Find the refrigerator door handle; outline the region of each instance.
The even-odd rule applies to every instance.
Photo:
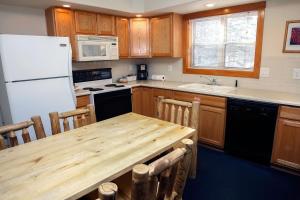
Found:
[[[73,82],[72,71],[72,50],[69,42],[69,67],[68,65],[69,73],[69,79],[70,87],[72,91],[71,91],[73,99],[73,101],[76,108],[77,103],[77,99],[75,94],[75,90]]]
[[[69,77],[69,79],[70,87],[72,91],[71,91],[73,99],[73,101],[76,108],[77,103],[77,99],[75,93],[75,91],[73,83],[72,77]]]
[[[4,121],[4,117],[2,113],[1,106],[0,108],[0,126],[3,126],[5,124]]]

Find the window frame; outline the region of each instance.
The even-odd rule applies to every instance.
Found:
[[[261,62],[261,58],[263,37],[264,19],[266,3],[265,1],[262,2],[254,3],[222,8],[211,10],[198,12],[187,14],[183,16],[183,73],[188,74],[199,74],[208,75],[223,76],[238,77],[255,78],[259,78]],[[192,45],[192,23],[190,23],[190,20],[200,18],[216,16],[237,13],[246,12],[248,11],[256,11],[258,12],[256,40],[255,49],[255,53],[254,66],[253,71],[237,70],[212,69],[196,69],[191,67],[192,57],[191,59]]]

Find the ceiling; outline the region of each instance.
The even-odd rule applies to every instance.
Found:
[[[0,4],[1,4],[30,7],[43,9],[47,8],[51,6],[61,6],[64,4],[70,4],[72,8],[89,10],[90,11],[94,11],[127,16],[132,16],[136,14],[142,14],[146,16],[156,14],[171,12],[181,13],[182,14],[205,10],[212,9],[204,6],[209,3],[214,3],[216,8],[231,6],[262,1],[263,0],[0,0]]]

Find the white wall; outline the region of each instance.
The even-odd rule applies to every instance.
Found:
[[[256,79],[221,77],[216,77],[219,83],[229,85],[234,85],[235,80],[238,79],[240,87],[264,89],[287,92],[300,93],[300,80],[292,80],[292,69],[296,67],[300,69],[300,54],[287,54],[282,52],[285,28],[285,24],[287,20],[300,20],[300,0],[268,0],[265,14],[264,33],[262,55],[262,63],[261,67],[265,67],[270,68],[270,77],[257,79]],[[175,81],[200,82],[206,81],[206,79],[198,75],[192,75],[182,74],[182,59],[170,59],[157,59],[149,60],[148,62],[150,66],[150,74],[165,74],[167,80]],[[168,71],[168,66],[173,65],[173,72]]]
[[[95,7],[113,10],[119,11],[127,13],[143,13],[144,11],[144,1],[142,0],[65,0],[62,2],[66,2],[77,5],[84,5],[90,7]]]
[[[44,10],[40,9],[27,8],[21,7],[12,6],[0,5],[0,33],[18,34],[43,35],[47,35],[45,17]]]

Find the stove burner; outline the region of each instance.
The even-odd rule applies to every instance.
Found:
[[[105,90],[102,88],[94,88],[90,89],[90,91],[96,91]]]
[[[114,88],[124,87],[124,85],[111,84],[108,84],[104,86],[107,87],[116,87]]]
[[[87,88],[83,88],[83,90],[96,91],[105,90],[103,88],[99,88],[85,87]]]
[[[116,87],[118,85],[114,84],[107,84],[103,86],[107,87]]]
[[[89,90],[94,88],[91,87],[87,87],[83,88],[83,90]]]

